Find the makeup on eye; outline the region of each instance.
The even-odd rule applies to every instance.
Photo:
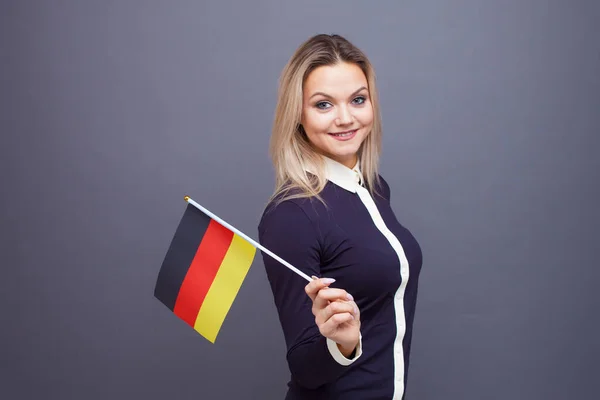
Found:
[[[367,100],[366,96],[364,96],[360,95],[362,96],[357,96],[353,101],[360,99],[362,101],[358,104],[360,105],[364,104]]]
[[[351,102],[357,105],[363,105],[367,100],[367,96],[365,95],[360,95],[355,97]],[[314,104],[317,109],[324,110],[328,109],[327,105],[331,105],[332,104],[328,101],[319,101]],[[360,100],[359,103],[355,101]]]

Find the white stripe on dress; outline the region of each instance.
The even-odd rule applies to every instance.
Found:
[[[357,184],[357,194],[367,209],[375,225],[387,239],[398,256],[400,264],[401,284],[394,297],[394,307],[396,314],[397,333],[394,343],[394,391],[393,400],[399,400],[402,398],[405,386],[404,377],[404,358],[402,342],[406,331],[406,326],[404,304],[404,295],[409,276],[409,264],[403,248],[401,244],[394,234],[388,229],[368,190]]]

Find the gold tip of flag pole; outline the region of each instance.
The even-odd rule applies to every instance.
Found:
[[[185,197],[184,195],[184,199],[187,203],[189,201],[190,197],[186,195]]]

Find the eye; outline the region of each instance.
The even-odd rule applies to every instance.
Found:
[[[322,101],[315,104],[315,106],[319,109],[323,110],[327,109],[330,104],[328,102]]]
[[[365,96],[358,96],[352,101],[356,104],[360,104],[359,105],[363,104],[366,100]]]

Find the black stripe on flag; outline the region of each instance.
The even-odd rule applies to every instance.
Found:
[[[202,212],[189,203],[176,230],[176,231],[159,272],[154,292],[154,296],[173,312],[180,288],[211,220],[209,216]]]

